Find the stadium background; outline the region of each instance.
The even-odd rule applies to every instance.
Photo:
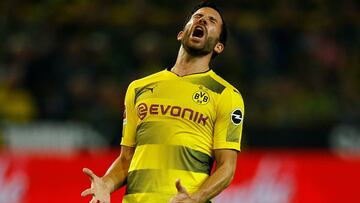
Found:
[[[74,202],[86,201],[76,196],[88,183],[86,177],[81,174],[81,167],[92,165],[99,174],[103,173],[116,155],[121,136],[123,100],[127,85],[133,80],[172,66],[175,61],[179,44],[176,40],[176,35],[183,25],[189,10],[196,1],[132,0],[115,1],[111,0],[54,0],[50,1],[20,0],[16,1],[2,0],[0,5],[0,132],[2,151],[0,155],[0,175],[3,179],[0,183],[0,202],[54,202],[51,192],[42,193],[33,185],[55,184],[51,180],[57,180],[63,194],[74,194]],[[353,0],[335,1],[316,0],[294,1],[231,0],[219,2],[230,31],[228,43],[224,53],[213,62],[212,66],[217,73],[237,87],[244,97],[246,111],[242,147],[245,152],[240,155],[239,176],[238,186],[253,178],[262,165],[265,171],[277,171],[281,176],[296,168],[294,173],[296,188],[281,202],[338,202],[325,199],[342,186],[341,196],[349,202],[357,202],[353,185],[359,181],[360,145],[360,20],[359,3]],[[301,193],[300,188],[309,188],[314,182],[300,183],[300,178],[311,179],[323,173],[320,185],[311,187],[315,193]],[[246,202],[280,202],[269,197],[262,201],[239,195],[233,197],[233,202],[239,202],[236,198],[248,198]],[[24,182],[16,195],[5,189],[15,187],[18,180]],[[298,169],[305,160],[310,160],[306,168]],[[232,194],[242,194],[243,190],[234,188]],[[280,166],[269,166],[269,162],[281,162]],[[68,177],[73,186],[66,189]],[[331,183],[335,185],[331,190],[325,186]],[[319,174],[309,169],[320,168]],[[340,182],[326,182],[326,178]],[[276,191],[267,192],[276,196]],[[32,179],[34,172],[38,178]],[[284,193],[284,189],[279,188],[280,193]]]

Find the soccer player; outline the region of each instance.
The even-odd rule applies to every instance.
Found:
[[[208,202],[226,188],[232,180],[236,168],[237,154],[240,149],[240,144],[244,114],[244,107],[243,100],[238,90],[216,74],[209,67],[210,60],[223,51],[226,43],[226,25],[214,2],[206,1],[195,7],[187,23],[177,37],[181,43],[176,62],[174,66],[144,78],[134,81],[129,85],[125,99],[125,114],[120,155],[113,163],[104,176],[98,177],[90,169],[84,168],[83,172],[91,178],[91,187],[83,191],[82,196],[93,195],[91,203],[102,202],[110,203],[110,193],[127,184],[126,193],[122,202],[161,203],[176,203],[181,202],[192,203]],[[216,168],[211,175],[213,161],[216,161]]]

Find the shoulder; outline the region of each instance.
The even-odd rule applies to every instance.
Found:
[[[213,78],[215,80],[223,86],[224,86],[224,93],[239,95],[241,98],[242,100],[242,96],[239,90],[227,81],[220,76],[218,75],[213,71],[212,70],[211,75]]]
[[[217,109],[223,111],[228,112],[229,110],[234,111],[235,108],[235,110],[239,110],[244,114],[245,107],[243,98],[239,90],[236,88],[231,84],[221,77],[214,72],[213,71],[212,76],[212,77],[225,87],[223,92],[221,93],[220,98],[218,101],[218,105]]]
[[[129,88],[133,88],[135,89],[139,87],[142,87],[148,85],[152,83],[159,82],[157,81],[161,80],[165,78],[165,70],[163,70],[155,73],[142,78],[137,79],[133,81],[129,84]]]

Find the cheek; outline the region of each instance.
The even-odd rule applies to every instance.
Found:
[[[193,22],[191,21],[190,21],[185,25],[184,29],[188,29],[192,26]]]
[[[212,33],[213,36],[219,36],[220,34],[220,29],[219,28],[215,26],[211,26],[209,29],[209,32]]]
[[[209,31],[211,31],[211,33],[214,33],[216,35],[220,34],[221,28],[216,25],[213,25],[208,27]]]
[[[218,27],[216,33],[217,31],[217,35],[219,38],[222,31],[222,28],[220,27]]]

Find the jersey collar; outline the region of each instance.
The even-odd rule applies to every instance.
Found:
[[[175,76],[180,77],[195,76],[199,75],[203,75],[203,74],[205,75],[211,72],[212,72],[212,70],[210,67],[208,70],[201,72],[191,74],[182,76],[177,75],[176,73],[172,72],[170,67],[169,67],[165,69],[165,71]]]

